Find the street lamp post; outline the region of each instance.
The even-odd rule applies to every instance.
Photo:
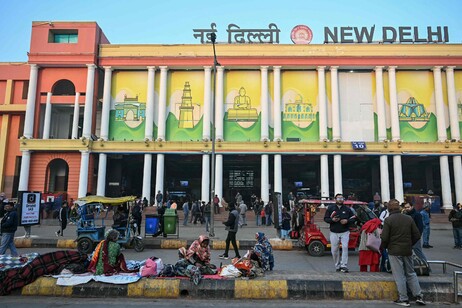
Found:
[[[213,48],[213,53],[214,59],[213,70],[212,93],[211,108],[212,118],[211,116],[212,121],[211,142],[212,142],[211,163],[210,191],[211,214],[210,219],[209,237],[215,237],[214,226],[214,218],[215,210],[214,206],[213,201],[215,194],[215,133],[215,100],[216,78],[216,67],[220,65],[217,60],[215,48],[216,35],[213,31],[211,34],[211,40]]]

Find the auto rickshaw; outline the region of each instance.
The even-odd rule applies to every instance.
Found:
[[[135,236],[133,221],[130,214],[132,209],[133,203],[136,197],[132,196],[113,198],[98,196],[87,196],[76,200],[75,203],[79,205],[79,218],[77,222],[77,248],[79,252],[90,254],[99,242],[103,240],[106,228],[105,221],[109,211],[106,207],[114,207],[127,204],[129,210],[127,222],[124,225],[114,228],[120,232],[118,243],[128,248],[133,247],[135,251],[140,252],[144,250],[144,244],[141,236]],[[101,225],[96,224],[96,219],[101,219]]]
[[[299,241],[300,245],[305,247],[310,255],[318,257],[324,255],[326,248],[330,250],[331,246],[330,242],[326,238],[316,223],[314,223],[314,217],[318,211],[318,207],[322,204],[328,206],[336,202],[333,200],[303,199],[298,202],[300,206],[303,206],[304,216],[304,225],[300,232],[300,236]],[[348,246],[348,250],[355,250],[359,247],[360,232],[357,227],[352,227],[350,230],[350,234]],[[363,204],[367,204],[366,202],[347,200],[343,203],[348,206],[354,206]]]

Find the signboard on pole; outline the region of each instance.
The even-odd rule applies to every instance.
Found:
[[[17,208],[19,219],[19,226],[30,226],[40,224],[40,210],[41,192],[30,192],[24,191],[22,192],[18,192],[18,204]]]

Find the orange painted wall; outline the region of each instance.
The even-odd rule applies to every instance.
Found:
[[[40,85],[39,92],[51,92],[54,84],[61,79],[65,79],[69,80],[74,84],[76,92],[85,92],[86,88],[87,68],[83,67],[81,68],[48,68],[40,70]]]
[[[69,167],[68,186],[68,198],[77,199],[78,194],[79,178],[81,156],[80,151],[76,153],[32,153],[31,158],[29,185],[29,190],[44,192],[45,186],[47,168],[50,162],[54,159],[60,158],[66,161]],[[88,191],[93,191],[90,189],[93,185],[93,171],[94,161],[92,156],[90,156],[89,171],[89,187]]]

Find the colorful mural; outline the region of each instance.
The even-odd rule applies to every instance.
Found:
[[[462,71],[455,71],[454,74],[455,83],[456,97],[457,107],[458,113],[458,117],[460,133],[462,136]]]
[[[282,131],[283,139],[292,138],[298,139],[301,141],[319,141],[318,105],[317,101],[318,95],[317,71],[283,71],[281,75],[282,111]]]
[[[412,72],[406,71],[397,71],[396,78],[400,128],[400,136],[403,141],[414,142],[432,142],[437,141],[437,125],[435,113],[435,102],[434,87],[433,72],[425,71]]]
[[[145,117],[147,86],[147,72],[117,71],[113,73],[111,97],[111,106],[109,124],[109,140],[143,140],[145,135]]]
[[[260,120],[261,105],[260,101],[261,95],[261,82],[260,71],[232,71],[226,73],[224,84],[225,101],[224,106],[225,113],[224,118],[224,139],[227,141],[256,141],[260,140],[261,130],[261,118]]]
[[[191,72],[179,71],[171,71],[169,77],[169,82],[167,108],[166,139],[170,141],[182,141],[201,140],[203,132],[203,124],[202,122],[204,110],[204,73],[200,71]]]

